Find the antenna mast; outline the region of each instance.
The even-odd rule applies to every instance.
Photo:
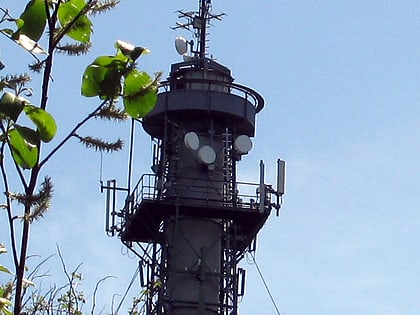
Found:
[[[199,13],[199,17],[196,17],[199,19],[197,25],[198,23],[199,45],[199,55],[200,59],[204,58],[206,53],[206,33],[207,27],[206,27],[209,20],[209,10],[211,5],[211,1],[209,0],[201,0]],[[194,24],[196,24],[195,21]]]
[[[182,10],[177,11],[178,13],[178,18],[184,18],[187,20],[185,23],[177,22],[175,27],[172,27],[173,30],[181,28],[189,31],[193,31],[195,36],[198,40],[196,50],[191,51],[200,59],[204,59],[206,57],[207,31],[209,25],[210,27],[210,21],[214,19],[221,20],[225,14],[223,13],[215,15],[211,13],[212,3],[211,5],[211,0],[199,0],[199,12],[190,11],[186,12]],[[191,46],[193,46],[193,42],[191,42]],[[193,30],[190,30],[192,26]]]

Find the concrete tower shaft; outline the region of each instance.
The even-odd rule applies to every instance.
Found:
[[[235,139],[239,136],[254,136],[255,114],[263,107],[263,99],[255,92],[239,85],[235,85],[228,69],[210,59],[198,59],[173,65],[168,82],[163,83],[164,91],[159,94],[156,106],[144,119],[143,127],[152,137],[158,139],[160,144],[154,168],[159,184],[159,194],[163,200],[170,200],[177,205],[175,213],[165,218],[161,234],[163,238],[166,274],[164,299],[165,310],[175,315],[194,315],[217,314],[221,311],[222,267],[225,263],[222,248],[226,239],[226,218],[231,216],[223,213],[225,205],[233,206],[236,202],[236,162],[241,155],[234,148]],[[216,207],[220,214],[213,212]]]
[[[148,291],[145,315],[237,315],[238,299],[244,292],[244,270],[237,265],[247,251],[255,250],[255,238],[274,208],[280,209],[279,200],[284,191],[275,190],[264,182],[264,164],[260,162],[259,183],[244,183],[237,180],[237,164],[252,148],[251,138],[255,135],[255,116],[264,106],[264,99],[252,89],[235,83],[228,68],[206,57],[201,48],[200,53],[184,58],[184,62],[173,64],[167,81],[161,83],[156,106],[142,121],[143,128],[152,138],[154,148],[152,174],[144,174],[129,193],[124,206],[119,212],[108,205],[109,218],[106,231],[113,235],[118,233],[123,243],[139,255],[144,271],[144,287]],[[192,12],[180,13],[192,21],[193,28],[198,28],[201,36],[208,18],[218,18],[208,12],[210,0],[200,0],[201,5],[198,15]],[[106,189],[116,192],[115,182],[110,181]],[[200,37],[200,47],[204,47],[206,40]],[[281,187],[280,179],[276,187]]]

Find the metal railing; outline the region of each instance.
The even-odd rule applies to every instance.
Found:
[[[236,188],[234,192],[228,195],[224,194],[223,188],[211,186],[217,183],[222,184],[222,181],[212,181],[209,185],[204,185],[202,180],[198,180],[194,185],[188,185],[179,184],[174,178],[158,177],[153,174],[143,174],[132,191],[131,195],[127,198],[124,210],[127,214],[133,214],[136,205],[139,204],[144,200],[161,201],[170,201],[176,198],[185,203],[223,207],[232,207],[244,209],[249,209],[257,211],[269,211],[273,205],[271,201],[272,197],[272,191],[271,186],[265,184],[262,189],[261,184],[242,182],[236,182]],[[183,181],[188,178],[193,182],[195,178],[182,177]],[[182,191],[188,191],[188,195],[182,195]],[[208,194],[203,194],[203,191],[208,191]],[[196,192],[198,197],[193,197]],[[169,184],[172,187],[168,188]],[[261,194],[262,190],[264,195]]]
[[[182,84],[184,89],[190,90],[194,90],[194,86],[198,84],[200,85],[200,90],[209,91],[221,91],[225,92],[229,94],[238,96],[251,103],[255,109],[256,113],[260,112],[264,106],[264,100],[262,96],[254,90],[245,86],[239,84],[226,82],[217,80],[205,79],[199,79],[183,78],[179,80],[179,84]],[[172,88],[178,84],[178,82],[166,81],[160,82],[159,91],[160,93],[164,92],[168,92],[172,90]]]
[[[173,177],[163,176],[159,177],[154,174],[143,174],[130,193],[127,188],[118,188],[115,180],[109,180],[105,186],[101,183],[101,191],[105,190],[107,194],[106,207],[106,230],[108,235],[114,236],[123,229],[122,228],[129,217],[134,214],[139,205],[145,200],[161,202],[168,204],[174,202],[181,203],[188,206],[211,207],[248,210],[264,213],[270,212],[273,208],[277,210],[277,217],[282,204],[282,197],[284,193],[285,171],[285,162],[279,159],[278,161],[277,188],[275,189],[270,185],[266,185],[264,180],[265,168],[263,161],[260,161],[260,183],[256,183],[242,182],[238,181],[232,182],[226,182],[226,180],[207,180],[202,178],[186,177]],[[123,191],[128,193],[123,206],[119,211],[116,207],[117,201],[117,191]]]

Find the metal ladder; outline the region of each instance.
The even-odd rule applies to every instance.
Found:
[[[226,128],[225,133],[222,134],[223,138],[223,182],[224,180],[223,187],[223,201],[226,206],[232,205],[234,201],[234,172],[233,149],[233,135],[230,133],[228,128]]]

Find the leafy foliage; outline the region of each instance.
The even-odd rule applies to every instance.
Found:
[[[125,79],[124,84],[124,93],[123,97],[124,101],[124,106],[127,113],[131,116],[135,118],[143,117],[147,115],[153,108],[157,100],[157,94],[158,82],[161,74],[159,73],[154,80],[145,72],[134,69],[134,70],[129,73]]]
[[[8,315],[12,314],[9,308],[12,304],[11,298],[13,289],[13,287],[10,282],[4,285],[0,285],[0,314]],[[4,266],[0,264],[0,273],[12,274],[12,273],[9,269]],[[0,254],[4,254],[7,253],[6,247],[2,244],[0,244]]]
[[[23,132],[19,132],[19,129],[15,128],[7,132],[11,150],[14,161],[20,166],[25,169],[29,169],[33,168],[36,164],[38,159],[39,151],[37,145],[31,142],[27,136],[25,140],[25,135]],[[26,130],[22,128],[21,131]],[[29,134],[27,132],[26,136]]]
[[[57,128],[56,122],[52,116],[44,110],[34,105],[30,104],[28,100],[20,96],[16,96],[10,92],[5,92],[0,100],[0,117],[2,117],[3,123],[1,127],[3,132],[2,138],[9,144],[15,162],[24,169],[30,169],[35,166],[39,158],[39,151],[38,147],[40,142],[48,142],[52,140],[56,134]],[[21,125],[16,122],[22,112],[34,123],[36,129],[32,129]],[[7,81],[2,83],[8,86],[10,85]]]
[[[19,38],[20,35],[25,35],[31,39],[36,42],[40,39],[44,31],[46,24],[46,7],[45,1],[41,0],[31,0],[27,5],[24,11],[16,22],[18,29],[13,35],[14,38]]]
[[[87,4],[86,4],[85,0],[71,0],[63,3],[58,11],[58,19],[62,26],[63,30],[65,30],[67,36],[77,41],[84,43],[90,42],[90,38],[93,30],[93,24],[86,15],[89,9]]]
[[[0,33],[14,45],[18,45],[26,51],[32,62],[28,69],[41,76],[40,101],[32,101],[33,91],[29,85],[32,79],[26,74],[10,74],[0,78],[0,174],[2,181],[5,201],[0,207],[6,214],[10,237],[11,253],[14,268],[13,272],[0,264],[0,272],[9,274],[13,280],[0,286],[0,315],[16,314],[81,314],[80,306],[84,303],[84,295],[73,286],[79,281],[77,272],[68,277],[69,285],[59,288],[53,288],[43,295],[35,290],[29,299],[24,302],[25,293],[35,278],[25,279],[27,268],[26,262],[29,244],[30,224],[44,217],[51,204],[53,189],[52,180],[47,175],[42,182],[40,177],[48,161],[70,140],[76,138],[87,147],[103,152],[112,152],[122,149],[123,140],[106,141],[97,136],[83,136],[79,134],[79,129],[92,119],[122,121],[130,117],[137,119],[145,116],[155,105],[160,73],[152,77],[137,68],[138,58],[150,51],[140,46],[136,46],[117,40],[115,55],[98,57],[84,70],[81,87],[82,95],[89,97],[99,97],[99,103],[96,108],[89,109],[84,118],[74,125],[73,129],[59,139],[57,135],[58,126],[55,118],[49,111],[50,103],[48,98],[53,70],[55,53],[64,53],[69,56],[79,56],[89,51],[93,32],[92,16],[110,10],[118,4],[119,0],[28,0],[23,12],[15,18],[7,9],[0,7]],[[115,106],[121,97],[124,110]],[[10,171],[14,171],[14,181],[9,180]],[[16,233],[16,224],[21,224],[21,232]],[[0,254],[6,253],[5,247],[0,245]],[[13,188],[16,182],[21,186],[17,189]],[[0,70],[7,66],[0,62]],[[42,48],[40,43],[48,46]]]
[[[133,118],[142,118],[153,109],[157,99],[157,91],[161,73],[156,73],[154,80],[145,72],[136,69],[136,61],[141,55],[149,53],[148,49],[121,41],[117,41],[115,46],[118,50],[114,56],[101,56],[95,59],[85,70],[83,76],[81,90],[82,95],[89,97],[98,97],[105,100],[112,99],[116,99],[121,96],[123,100],[125,112]]]
[[[33,315],[62,315],[66,314],[71,315],[82,315],[85,307],[91,302],[91,309],[90,314],[94,314],[96,299],[101,284],[113,276],[107,276],[97,281],[93,294],[86,295],[81,288],[85,279],[80,271],[81,264],[70,271],[68,271],[63,257],[59,249],[57,249],[63,272],[66,280],[59,284],[48,285],[44,290],[41,282],[37,287],[33,284],[36,280],[48,278],[52,276],[46,270],[45,263],[56,255],[50,256],[37,264],[33,270],[29,270],[29,279],[25,279],[26,286],[25,291],[25,298],[22,307],[22,314]],[[5,284],[0,286],[0,315],[8,315],[12,314],[11,308],[15,285],[13,279]],[[0,273],[6,273],[13,278],[13,274],[9,271],[3,271],[0,264]],[[2,249],[4,245],[0,244],[0,255]],[[91,297],[91,301],[87,300]]]
[[[50,177],[45,177],[40,189],[38,193],[29,196],[25,194],[17,193],[9,193],[9,197],[13,200],[15,200],[21,204],[30,207],[32,211],[25,219],[30,221],[37,220],[43,217],[46,211],[50,208],[53,190],[53,185]]]
[[[40,140],[47,143],[51,141],[54,137],[57,131],[57,126],[53,117],[48,113],[44,110],[35,106],[30,105],[26,105],[23,110],[25,113],[36,126],[38,131]]]

